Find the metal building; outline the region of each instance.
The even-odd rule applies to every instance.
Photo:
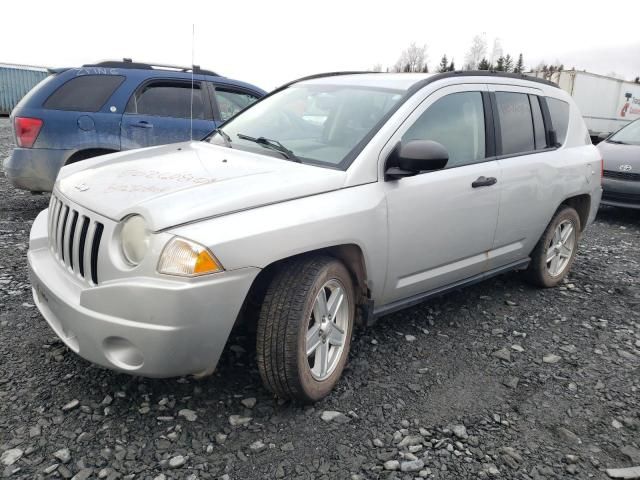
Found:
[[[49,74],[46,68],[25,65],[5,64],[0,62],[0,115],[8,115],[11,111],[24,95]]]

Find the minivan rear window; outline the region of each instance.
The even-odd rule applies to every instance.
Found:
[[[569,104],[561,100],[549,97],[546,98],[552,124],[552,127],[556,132],[558,143],[563,144],[566,138],[569,120]]]
[[[114,92],[124,80],[125,76],[109,75],[81,75],[73,78],[65,83],[50,95],[44,104],[44,108],[59,110],[91,112],[95,112],[99,111]]]

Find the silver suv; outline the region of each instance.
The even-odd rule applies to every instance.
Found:
[[[48,207],[33,223],[28,256],[35,302],[48,323],[70,349],[94,363],[150,378],[209,373],[214,369],[233,327],[242,321],[257,325],[257,365],[265,384],[276,396],[314,402],[329,393],[344,370],[354,326],[454,289],[510,270],[523,269],[532,282],[545,288],[560,284],[572,265],[581,233],[593,221],[601,198],[601,158],[571,97],[551,83],[518,75],[483,72],[459,72],[443,74],[332,74],[309,77],[281,87],[226,123],[206,140],[111,154],[62,168]]]

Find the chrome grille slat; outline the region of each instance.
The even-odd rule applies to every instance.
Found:
[[[53,194],[50,204],[50,212],[48,228],[50,248],[62,265],[92,285],[98,282],[98,261],[104,225],[90,216],[82,213],[77,209],[68,204],[57,195]]]

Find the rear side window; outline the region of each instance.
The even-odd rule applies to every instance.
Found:
[[[245,92],[237,91],[216,87],[215,92],[216,99],[220,112],[221,120],[226,121],[227,120],[257,100],[255,96]]]
[[[192,87],[191,82],[182,82],[162,81],[148,83],[132,96],[127,105],[126,113],[144,115],[181,118],[191,118]],[[194,83],[193,88],[193,119],[204,119],[208,116],[205,111],[204,93],[199,83]]]
[[[479,162],[485,158],[485,133],[484,114],[482,97],[480,92],[463,92],[451,94],[441,98],[428,107],[425,111],[407,131],[402,138],[403,143],[413,140],[432,140],[440,143],[448,150],[449,158],[446,168],[456,167]]]
[[[499,116],[502,155],[508,155],[531,151],[535,150],[534,132],[531,108],[527,94],[510,92],[497,92],[495,94]]]
[[[60,110],[91,112],[96,112],[100,110],[124,80],[125,76],[105,75],[82,75],[71,79],[57,89],[44,103],[44,108]]]
[[[545,149],[547,146],[544,124],[543,116],[541,108],[539,101],[539,97],[535,95],[529,95],[531,105],[535,139],[535,150]]]
[[[552,127],[556,132],[558,144],[564,144],[567,134],[569,119],[569,104],[561,100],[549,97],[546,98],[552,123]]]

